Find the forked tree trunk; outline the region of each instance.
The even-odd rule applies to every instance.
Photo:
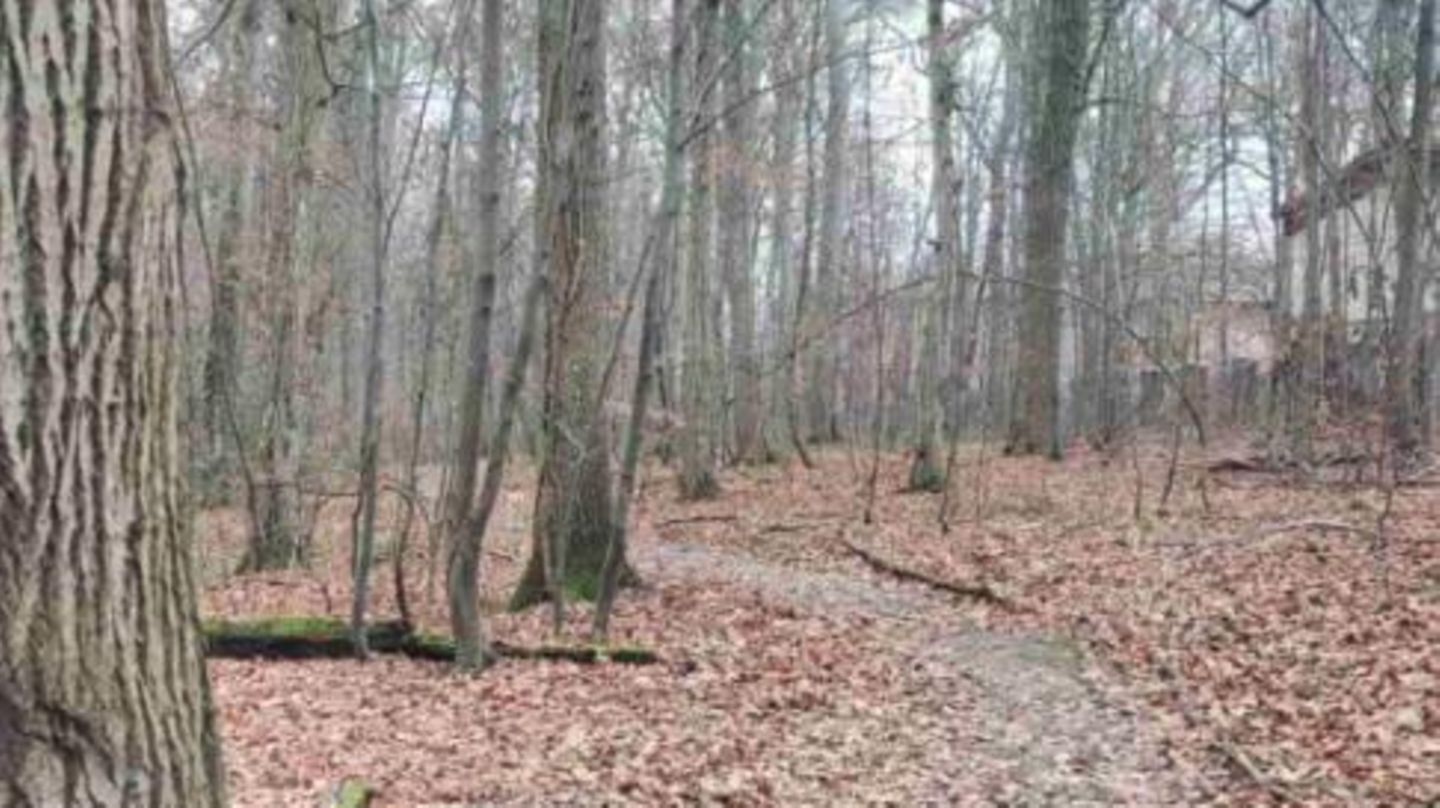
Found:
[[[0,386],[0,804],[38,806],[221,806],[225,800],[216,729],[202,657],[191,554],[180,523],[176,417],[180,212],[164,7],[158,0],[129,0],[125,3],[69,3],[67,15],[51,4],[0,4],[0,30],[7,66],[0,74],[0,106],[9,112],[0,137]]]

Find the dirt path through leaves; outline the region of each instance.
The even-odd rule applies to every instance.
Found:
[[[970,804],[1041,805],[1172,805],[1200,803],[1210,790],[1198,774],[1177,768],[1165,751],[1162,733],[1142,714],[1096,685],[1105,676],[1069,641],[1030,635],[1003,633],[981,628],[951,601],[920,586],[883,581],[859,568],[853,573],[807,570],[733,551],[683,543],[661,543],[641,559],[650,574],[672,582],[681,579],[708,586],[722,584],[746,588],[774,604],[832,617],[838,614],[874,622],[899,662],[895,668],[905,680],[900,691],[918,703],[900,714],[929,719],[922,759],[913,762],[913,778],[900,777],[906,787],[894,797]],[[876,745],[885,745],[887,728],[882,722],[866,728]]]

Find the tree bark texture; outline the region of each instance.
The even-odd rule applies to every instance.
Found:
[[[0,804],[30,806],[222,806],[223,775],[200,642],[191,554],[180,523],[175,390],[178,362],[180,188],[185,180],[176,160],[164,7],[158,0],[0,5],[0,103],[8,120],[0,130],[0,399]]]

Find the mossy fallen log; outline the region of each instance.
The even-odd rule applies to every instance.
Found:
[[[288,659],[333,659],[354,657],[355,649],[346,623],[328,618],[304,617],[277,617],[242,621],[205,621],[203,628],[207,656],[214,658],[283,660]],[[394,654],[434,661],[454,661],[456,644],[448,637],[417,633],[404,621],[384,621],[367,626],[367,642],[371,653]],[[653,651],[633,647],[567,646],[524,647],[498,642],[493,644],[493,650],[500,658],[549,661],[569,661],[584,664],[611,662],[626,664],[653,664],[661,661]]]

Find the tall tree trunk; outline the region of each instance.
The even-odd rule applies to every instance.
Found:
[[[944,0],[927,0],[928,63],[932,152],[931,196],[936,214],[936,232],[934,272],[937,278],[936,291],[924,313],[924,343],[920,383],[919,426],[909,478],[910,488],[918,490],[938,490],[945,480],[940,452],[946,422],[947,396],[956,393],[951,383],[954,364],[951,358],[953,316],[961,307],[952,305],[958,265],[960,221],[954,147],[951,134],[952,80],[945,48]]]
[[[1396,208],[1396,248],[1398,272],[1395,293],[1394,319],[1390,341],[1387,380],[1387,422],[1389,437],[1397,454],[1409,458],[1428,449],[1429,436],[1422,428],[1424,409],[1428,406],[1423,385],[1421,360],[1424,335],[1423,301],[1426,293],[1427,268],[1420,256],[1422,217],[1431,169],[1429,137],[1433,95],[1435,0],[1421,0],[1415,59],[1415,91],[1407,148],[1401,150],[1396,176],[1399,187]]]
[[[235,402],[240,354],[240,301],[246,244],[247,217],[250,213],[253,163],[252,150],[242,136],[224,173],[210,325],[205,365],[204,423],[209,455],[216,464],[211,477],[217,481],[226,473],[224,445],[233,433],[229,419]],[[228,122],[232,132],[247,133],[255,115],[253,90],[258,81],[256,52],[261,32],[259,3],[243,0],[232,13],[237,15],[226,52],[225,84],[227,88]]]
[[[1290,450],[1295,457],[1309,458],[1323,383],[1323,325],[1322,292],[1325,250],[1324,237],[1326,221],[1316,212],[1305,227],[1305,263],[1302,281],[1302,305],[1294,360],[1298,371],[1299,395],[1290,425]],[[1313,9],[1307,9],[1304,19],[1300,68],[1300,125],[1299,162],[1306,199],[1314,201],[1316,211],[1329,210],[1329,183],[1324,166],[1325,149],[1324,102],[1325,85],[1324,66],[1327,35],[1322,21]]]
[[[1406,36],[1405,13],[1410,3],[1405,0],[1379,0],[1375,6],[1373,58],[1375,76],[1372,100],[1372,140],[1377,144],[1396,144],[1403,139],[1401,113],[1402,95],[1404,91],[1406,68],[1404,40]],[[1386,269],[1388,262],[1378,255],[1373,257],[1365,278],[1366,322],[1364,336],[1369,355],[1378,355],[1388,308],[1386,304]],[[1373,232],[1384,233],[1390,211],[1376,205],[1369,224]]]
[[[1074,145],[1086,94],[1083,81],[1088,43],[1089,0],[1054,0],[1035,7],[1044,68],[1035,125],[1030,133],[1025,204],[1025,287],[1022,294],[1024,310],[1021,322],[1018,403],[1012,423],[1009,450],[1021,453],[1045,452],[1055,459],[1063,455],[1058,409],[1062,310],[1059,293],[1063,283]]]
[[[637,481],[646,413],[656,374],[658,339],[663,323],[663,291],[665,279],[675,272],[678,249],[678,226],[683,193],[683,148],[681,144],[684,89],[685,0],[672,0],[667,92],[665,152],[662,173],[662,193],[659,212],[658,245],[651,266],[642,265],[639,271],[651,273],[646,280],[637,372],[632,393],[630,414],[624,439],[621,470],[614,511],[614,528],[602,571],[592,633],[598,642],[608,638],[609,623],[622,575],[627,541],[629,508]]]
[[[1005,69],[1005,86],[1001,120],[993,140],[987,165],[988,207],[982,254],[982,272],[991,279],[985,315],[989,342],[987,377],[985,381],[990,423],[998,423],[996,416],[1003,412],[1008,401],[1009,371],[1013,356],[1013,342],[1009,337],[1013,327],[1012,302],[1016,296],[1013,284],[1008,282],[1005,257],[1008,221],[1011,204],[1009,167],[1011,147],[1016,127],[1016,110],[1020,96],[1019,77],[1012,61],[1007,61]]]
[[[125,4],[73,3],[66,14],[47,6],[0,4],[0,38],[5,44],[0,99],[9,119],[0,133],[0,374],[0,804],[35,806],[219,806],[225,804],[219,744],[202,656],[192,558],[181,523],[176,419],[179,301],[180,188],[163,3],[132,0]]]
[[[441,145],[435,195],[426,239],[425,278],[419,308],[421,324],[420,368],[412,405],[410,448],[405,482],[411,492],[419,493],[419,467],[433,375],[435,346],[440,315],[439,295],[442,257],[448,234],[453,232],[453,205],[451,197],[450,177],[456,144],[464,118],[465,101],[468,90],[466,53],[469,45],[474,0],[462,0],[459,6],[459,21],[451,45],[460,55],[444,139]],[[407,502],[407,509],[396,548],[394,569],[397,606],[402,621],[411,622],[403,564],[415,510],[414,503]],[[430,529],[445,530],[447,524],[443,523]]]
[[[382,129],[382,103],[379,48],[380,24],[374,0],[364,0],[366,90],[368,99],[367,120],[366,175],[371,286],[370,316],[367,331],[362,423],[360,441],[360,489],[352,527],[353,591],[351,618],[352,641],[361,658],[369,654],[365,626],[374,549],[375,524],[378,506],[382,403],[384,374],[383,348],[386,308],[386,215],[387,207]]]
[[[795,0],[782,0],[779,26],[772,36],[769,58],[771,76],[790,76],[791,80],[776,90],[776,107],[772,125],[773,152],[770,173],[773,185],[769,252],[771,301],[769,331],[776,360],[784,358],[791,344],[795,287],[792,231],[794,219],[795,164],[797,148],[797,118],[801,113],[801,88],[794,79],[804,68],[804,49],[794,46],[800,34]],[[771,371],[770,375],[768,447],[773,451],[781,445],[794,407],[791,374]]]
[[[548,597],[556,607],[554,629],[560,630],[565,595],[594,597],[613,531],[609,433],[602,413],[606,334],[610,327],[603,300],[607,254],[605,201],[608,193],[606,163],[604,0],[546,0],[542,3],[540,48],[553,54],[542,76],[540,163],[545,188],[539,207],[541,260],[550,268],[544,371],[544,443],[534,521],[535,549],[510,604],[519,609]]]
[[[261,426],[261,444],[258,457],[262,474],[256,531],[244,566],[254,570],[286,568],[301,560],[299,493],[300,420],[295,392],[300,348],[300,315],[297,244],[301,230],[311,224],[306,202],[313,184],[312,160],[316,137],[323,124],[330,90],[310,26],[329,27],[336,17],[334,0],[299,0],[298,11],[285,16],[280,45],[290,66],[276,163],[268,180],[265,298],[270,331],[268,381]]]
[[[848,168],[850,89],[850,65],[847,59],[846,11],[851,5],[843,0],[826,0],[825,37],[827,64],[827,104],[825,124],[824,166],[817,262],[812,290],[814,330],[825,328],[838,311],[840,298],[839,287],[842,278],[843,240],[848,220],[849,172]],[[838,340],[828,336],[811,346],[807,380],[809,437],[814,441],[833,441],[839,437],[836,401]]]
[[[724,222],[719,241],[719,265],[725,283],[729,317],[730,361],[734,382],[735,458],[744,463],[763,459],[763,403],[756,344],[755,293],[751,262],[752,250],[752,205],[751,178],[757,165],[751,142],[753,137],[752,104],[746,103],[755,90],[754,71],[751,66],[748,25],[743,0],[725,0],[724,18],[728,61],[724,78],[725,123],[720,206]]]
[[[710,498],[720,492],[716,475],[718,406],[718,348],[713,339],[710,305],[713,273],[715,152],[712,135],[702,130],[694,137],[691,148],[691,201],[689,215],[689,244],[683,288],[684,365],[682,375],[685,425],[681,437],[681,467],[679,481],[680,494],[687,499]],[[696,124],[709,130],[716,108],[715,76],[720,0],[700,0],[696,10],[695,32],[696,54],[691,94]]]
[[[490,329],[498,269],[501,207],[500,166],[504,118],[502,90],[503,72],[503,1],[483,0],[482,13],[481,111],[482,123],[479,163],[479,227],[478,262],[469,327],[469,361],[463,388],[458,446],[455,451],[447,530],[450,536],[448,581],[452,628],[457,641],[457,663],[463,668],[479,668],[490,654],[479,616],[478,580],[482,537],[467,530],[476,488],[481,442],[482,415],[490,357]],[[491,446],[492,452],[504,449]]]

